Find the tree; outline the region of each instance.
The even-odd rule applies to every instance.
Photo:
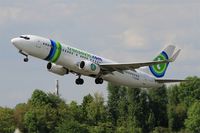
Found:
[[[86,107],[86,111],[87,117],[90,122],[88,126],[88,130],[92,133],[111,133],[112,131],[112,124],[108,119],[108,114],[105,106],[104,105],[104,100],[102,95],[98,93],[95,93],[93,98],[92,99],[90,98],[88,99],[91,99],[87,106]]]
[[[183,102],[186,106],[187,108],[191,106],[196,100],[200,100],[200,78],[199,78],[195,76],[193,77],[189,77],[185,79],[189,80],[191,81],[180,83],[179,90],[179,96],[178,94],[179,101]]]
[[[49,107],[51,106],[45,105],[47,106],[39,107],[34,107],[30,108],[28,112],[24,115],[25,124],[29,132],[38,132],[53,133],[55,130],[55,128],[58,124],[60,122],[57,114],[57,110],[53,108]]]
[[[108,107],[108,111],[110,116],[109,116],[112,121],[112,123],[115,127],[117,125],[117,121],[119,116],[118,104],[119,100],[119,94],[120,86],[114,85],[110,83],[108,85],[108,103],[107,101]]]
[[[184,120],[186,119],[187,115],[187,108],[185,104],[179,99],[180,91],[179,93],[180,89],[180,85],[173,85],[168,88],[168,103],[167,107],[168,115],[168,125],[170,130],[173,131],[178,131],[182,128],[184,127]]]
[[[141,89],[137,88],[128,88],[128,127],[128,132],[148,132],[149,130],[148,123],[147,119],[149,118],[149,101],[148,96],[146,92],[147,91],[142,91]]]
[[[184,122],[187,117],[187,110],[184,104],[181,103],[175,106],[176,105],[168,105],[168,117],[169,129],[172,131],[178,131],[182,128],[184,127]]]
[[[82,114],[81,106],[76,103],[78,102],[72,101],[69,106],[69,113],[72,118],[73,119],[79,122],[83,121],[82,117],[81,113]]]
[[[118,92],[119,97],[118,102],[118,114],[117,127],[127,127],[127,125],[126,121],[128,118],[128,102],[127,89],[129,88],[125,87],[120,87],[119,91]]]
[[[188,117],[185,122],[186,129],[191,132],[194,133],[200,132],[200,102],[199,100],[195,102],[194,103],[189,109],[188,112]]]
[[[169,129],[168,128],[160,127],[156,127],[153,131],[152,133],[169,133]]]
[[[88,126],[89,132],[92,133],[114,133],[113,129],[112,128],[112,123],[110,122],[103,122],[105,123],[99,122],[101,123],[97,123],[99,124],[95,126]]]
[[[197,100],[200,100],[200,79],[197,77],[188,77],[187,80],[190,80],[187,82],[180,83],[180,85],[176,85],[169,87],[168,92],[168,113],[169,127],[171,130],[172,131],[178,131],[184,128],[184,122],[187,117],[188,108]]]
[[[55,132],[55,129],[61,121],[66,118],[69,113],[68,114],[67,107],[64,101],[57,96],[56,96],[52,94],[47,94],[42,91],[38,90],[35,90],[33,93],[31,98],[28,103],[29,108],[25,115],[24,116],[24,122],[28,132],[42,132],[51,133]]]
[[[31,97],[31,99],[29,99],[28,104],[30,104],[32,106],[43,106],[49,104],[50,104],[50,102],[47,94],[40,90],[36,89],[33,93]]]
[[[40,90],[35,90],[27,103],[18,104],[14,109],[0,107],[0,132],[11,133],[17,127],[23,132],[30,132],[37,133],[41,132],[50,133],[57,132],[62,133],[66,132],[73,133],[90,133],[88,132],[97,133],[130,133],[128,132],[140,133],[153,132],[151,133],[168,132],[200,132],[200,79],[197,77],[188,77],[191,81],[182,83],[179,85],[170,86],[167,90],[166,86],[158,88],[152,88],[147,90],[136,88],[131,88],[109,84],[108,87],[108,100],[107,105],[105,105],[103,96],[99,93],[95,93],[94,96],[88,95],[84,97],[81,106],[73,100],[70,104],[66,104],[65,101],[58,96],[50,93],[46,93]]]
[[[56,129],[56,132],[59,133],[89,133],[89,132],[86,126],[81,124],[78,122],[74,120],[66,120],[60,124]]]
[[[9,108],[4,108],[0,107],[0,132],[3,133],[13,133],[15,129],[15,127],[14,124],[15,126],[14,119],[13,110]]]
[[[81,110],[82,114],[82,116],[84,123],[86,123],[90,125],[93,123],[89,120],[88,115],[87,107],[88,109],[91,102],[92,103],[94,99],[89,93],[87,96],[84,96],[83,101],[81,105],[82,112]]]
[[[151,88],[149,91],[149,97],[150,107],[154,116],[155,122],[155,126],[158,127],[156,126],[163,127],[168,127],[168,122],[167,109],[167,105],[168,101],[166,87],[164,86],[157,88]]]
[[[14,110],[14,118],[16,127],[20,129],[20,131],[25,132],[27,132],[27,130],[24,123],[24,116],[28,109],[28,108],[27,104],[23,103],[16,105],[15,109]]]
[[[89,120],[94,124],[92,125],[98,125],[99,122],[106,122],[107,118],[106,119],[107,115],[106,117],[107,113],[106,115],[106,109],[104,105],[104,100],[102,96],[103,95],[101,95],[97,93],[94,94],[94,99],[90,104],[89,102],[89,107],[88,105],[86,109],[87,111],[87,116]]]

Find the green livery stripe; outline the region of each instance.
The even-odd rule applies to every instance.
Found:
[[[164,64],[160,64],[149,66],[150,70],[154,76],[157,76],[155,77],[159,78],[164,76],[169,63],[162,63]],[[168,60],[169,59],[167,53],[164,51],[163,51],[153,60],[155,61]]]
[[[56,42],[56,51],[52,59],[51,60],[52,62],[56,62],[60,56],[62,48],[61,44],[58,42]]]
[[[159,74],[163,73],[166,69],[167,67],[167,63],[165,63],[163,64],[153,65],[153,68],[155,72]],[[161,54],[156,58],[155,57],[154,61],[162,60],[166,60],[166,58]]]

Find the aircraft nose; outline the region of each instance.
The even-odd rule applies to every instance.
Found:
[[[18,38],[13,38],[12,40],[11,38],[11,43],[16,46],[19,45],[20,39]]]

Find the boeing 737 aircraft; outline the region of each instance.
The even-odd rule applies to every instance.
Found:
[[[24,62],[28,62],[28,57],[29,55],[48,61],[47,66],[48,71],[52,72],[59,75],[64,75],[70,73],[76,74],[78,77],[75,82],[76,84],[81,85],[85,82],[81,77],[82,75],[89,76],[95,78],[95,84],[102,84],[104,80],[117,84],[132,87],[134,88],[139,87],[149,88],[150,87],[160,87],[165,83],[176,82],[180,82],[185,80],[167,79],[159,79],[165,75],[169,63],[174,61],[178,55],[180,51],[180,49],[175,52],[175,46],[171,45],[167,46],[153,61],[137,63],[118,63],[113,61],[87,52],[53,40],[33,35],[21,35],[20,37],[14,38],[11,41],[14,46],[18,49],[20,54],[25,55]]]

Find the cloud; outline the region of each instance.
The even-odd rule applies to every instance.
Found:
[[[48,3],[50,2],[45,3],[41,1],[38,1],[38,2],[30,4],[21,3],[9,6],[0,6],[0,16],[1,20],[0,25],[5,24],[8,22],[14,21],[15,22],[29,23],[42,22],[49,22],[54,21],[52,22],[58,21],[64,19],[69,16],[73,14],[76,10],[77,9],[77,5],[75,4],[67,4],[63,2],[59,3]],[[44,5],[48,5],[49,6],[44,6]]]
[[[13,7],[1,7],[0,10],[0,17],[1,19],[0,24],[4,24],[8,21],[10,21],[14,20],[18,18],[21,11],[21,9]]]
[[[145,42],[146,44],[145,38],[144,38],[141,36],[137,34],[130,30],[127,30],[123,32],[119,35],[119,38],[126,46],[138,49],[144,48],[145,46]]]

